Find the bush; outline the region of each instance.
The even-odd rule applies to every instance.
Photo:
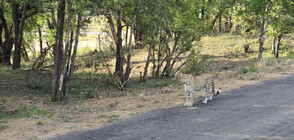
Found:
[[[293,59],[294,57],[294,51],[291,51],[287,53],[285,57],[287,59]]]
[[[7,118],[12,118],[16,117],[23,118],[37,118],[41,116],[46,116],[51,114],[52,113],[47,110],[39,109],[35,107],[30,108],[24,107],[22,107],[18,109],[13,111],[0,111],[0,119]]]
[[[139,79],[140,78],[130,78],[130,79],[127,86],[129,90],[134,89],[144,89],[160,87],[165,87],[171,85],[175,85],[179,84],[179,79],[177,78],[169,78],[155,79],[151,77],[146,77],[146,83],[142,84],[143,83],[138,83]]]
[[[191,75],[195,76],[199,75],[205,72],[204,67],[207,67],[209,64],[208,60],[208,56],[206,55],[200,57],[200,58],[194,55],[190,57],[187,64],[186,65],[184,71],[185,74],[193,74]]]
[[[234,48],[233,51],[228,54],[227,54],[229,58],[246,58],[247,56],[246,52],[245,54],[244,51],[244,47],[242,46],[238,46]]]
[[[257,66],[255,62],[254,64],[253,62],[248,65],[249,66],[244,66],[240,68],[240,72],[244,74],[248,73],[257,72],[259,71]]]
[[[45,80],[35,79],[31,78],[33,79],[28,79],[28,81],[24,84],[26,88],[39,91],[46,93],[50,93],[51,92],[51,88],[49,87],[52,87],[47,85],[51,85],[49,80]]]

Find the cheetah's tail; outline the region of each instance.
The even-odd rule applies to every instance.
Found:
[[[217,96],[219,93],[219,91],[216,91],[215,93],[214,81],[212,81],[212,92],[214,96]]]

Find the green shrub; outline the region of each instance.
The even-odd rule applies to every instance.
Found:
[[[51,91],[51,86],[47,86],[52,84],[49,83],[51,82],[47,80],[43,80],[31,78],[32,79],[27,79],[29,80],[25,83],[25,87],[32,90],[43,91],[41,92],[50,93]]]
[[[189,59],[186,65],[185,64],[184,73],[189,74],[193,74],[191,75],[195,76],[199,75],[205,72],[204,68],[211,64],[210,63],[209,61],[208,63],[208,56],[206,55],[200,57],[200,58],[194,55],[192,55]]]
[[[290,51],[287,53],[286,54],[285,58],[288,59],[293,59],[294,57],[294,51]]]
[[[45,110],[35,108],[37,107],[29,108],[24,107],[22,108],[17,111],[18,113],[16,115],[17,117],[26,118],[31,118],[31,117],[33,118],[41,116],[50,114],[51,113]]]
[[[13,111],[0,111],[0,119],[5,118],[12,118],[16,117],[23,118],[37,118],[41,116],[51,115],[50,114],[50,112],[46,110],[39,109],[35,107],[30,108],[24,107],[22,107],[18,109]]]
[[[227,54],[229,58],[243,58],[247,57],[247,55],[244,51],[244,47],[242,46],[238,46],[234,48],[233,51],[228,54]]]
[[[1,121],[0,122],[0,133],[1,131],[2,130],[9,128],[8,127],[8,122],[5,120]]]
[[[110,116],[109,117],[108,122],[110,123],[119,119],[119,116],[117,115],[112,115]]]
[[[44,125],[44,124],[40,119],[37,123],[37,125]]]
[[[143,105],[137,105],[137,108],[143,108]]]
[[[255,72],[259,72],[258,67],[257,68],[256,64],[251,63],[251,64],[248,65],[250,66],[243,66],[240,68],[240,72],[244,74],[249,73]]]
[[[149,88],[164,87],[171,85],[174,85],[179,84],[179,79],[177,78],[171,78],[165,79],[167,78],[159,79],[154,79],[150,77],[147,77],[146,82],[147,83],[142,84],[137,82],[140,80],[137,78],[132,78],[129,80],[128,87],[129,89],[133,88],[138,89],[145,89]]]

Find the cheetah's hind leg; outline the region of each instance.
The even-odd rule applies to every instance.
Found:
[[[209,99],[209,95],[207,91],[205,91],[205,98],[202,102],[202,103],[206,104]]]
[[[206,97],[202,102],[204,104],[206,104],[208,100]]]
[[[213,94],[209,94],[211,95],[209,96],[208,100],[212,100],[213,96]]]

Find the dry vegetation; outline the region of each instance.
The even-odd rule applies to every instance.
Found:
[[[36,74],[34,71],[13,71],[8,68],[0,68],[0,138],[5,140],[12,139],[45,139],[70,132],[94,128],[121,119],[156,109],[183,104],[184,100],[183,90],[177,79],[165,80],[156,80],[148,79],[146,84],[139,84],[137,77],[142,70],[144,63],[139,63],[146,58],[143,50],[137,50],[132,60],[137,61],[133,66],[132,78],[130,82],[130,87],[123,91],[119,91],[102,80],[105,76],[105,71],[103,66],[99,64],[87,67],[81,55],[78,59],[80,66],[72,81],[68,96],[63,102],[55,103],[50,102],[51,85],[50,80],[50,73],[45,72]],[[187,72],[187,69],[200,71],[196,74],[206,73],[210,73],[216,77],[216,89],[222,92],[258,82],[293,73],[294,62],[292,59],[293,45],[293,41],[282,41],[281,59],[277,60],[273,59],[270,53],[270,42],[266,42],[267,49],[264,54],[264,61],[260,63],[256,62],[258,44],[254,44],[250,46],[249,53],[244,54],[243,49],[244,40],[237,36],[220,36],[216,37],[204,37],[201,42],[201,45],[196,48],[198,52],[196,62],[189,65],[181,71]],[[88,62],[92,64],[97,62],[96,58],[87,58]],[[195,107],[189,109],[197,109],[197,104]],[[83,51],[87,53],[93,50]],[[109,63],[114,62],[110,59]],[[254,39],[248,41],[254,42]]]

